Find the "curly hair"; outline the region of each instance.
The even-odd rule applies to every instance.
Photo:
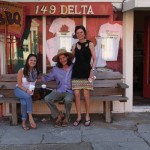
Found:
[[[67,64],[69,67],[72,63],[72,58],[68,57],[67,60]],[[58,68],[63,68],[63,66],[60,62],[58,58],[58,61],[56,65]],[[63,54],[67,57],[69,55]]]

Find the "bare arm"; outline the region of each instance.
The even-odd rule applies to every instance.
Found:
[[[89,46],[91,52],[92,58],[92,62],[91,66],[92,68],[90,72],[90,76],[89,77],[93,79],[94,79],[94,69],[96,65],[96,57],[94,44],[91,42],[90,41]]]
[[[76,44],[73,44],[72,49],[73,50],[71,50],[74,57],[75,57],[75,48]]]
[[[22,86],[22,83],[23,71],[21,68],[18,72],[17,79],[18,87],[24,91],[26,92],[28,90]]]
[[[17,79],[18,87],[22,90],[29,94],[33,94],[31,93],[33,92],[28,89],[26,89],[26,88],[22,86],[22,83],[23,71],[21,68],[18,72]]]
[[[94,69],[96,65],[96,57],[94,44],[91,42],[89,44],[90,52],[91,50],[92,60],[93,60],[91,65],[92,69]]]

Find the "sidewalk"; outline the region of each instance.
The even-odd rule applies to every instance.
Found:
[[[75,128],[72,124],[76,116],[71,116],[72,119],[69,127],[54,128],[52,120],[48,120],[48,121],[44,123],[41,121],[42,117],[37,117],[35,116],[38,128],[29,130],[30,131],[24,131],[21,127],[21,123],[17,126],[10,126],[9,119],[5,118],[0,118],[0,150],[42,150],[48,150],[46,149],[53,150],[150,150],[150,113],[128,113],[124,114],[113,114],[113,123],[109,124],[105,123],[101,115],[91,115],[92,123],[90,127],[86,127],[82,124]]]

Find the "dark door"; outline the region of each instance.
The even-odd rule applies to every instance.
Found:
[[[150,98],[150,17],[146,19],[145,24],[144,40],[144,80],[143,78],[144,83],[143,92],[143,96],[146,98]]]

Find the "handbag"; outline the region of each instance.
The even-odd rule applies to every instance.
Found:
[[[51,93],[54,89],[46,88],[37,88],[37,90],[36,88],[32,97],[34,101],[39,100],[43,100],[45,96]]]

